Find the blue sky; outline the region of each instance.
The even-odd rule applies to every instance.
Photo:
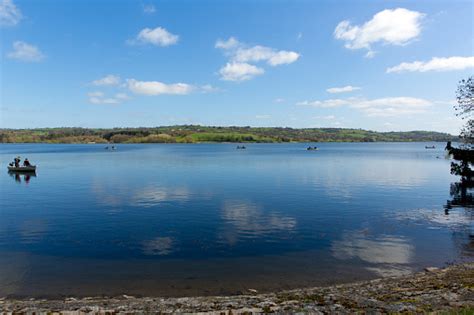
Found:
[[[378,130],[433,130],[457,133],[462,121],[454,116],[453,106],[457,81],[474,74],[473,30],[473,1],[274,1],[114,1],[0,0],[1,48],[1,96],[0,120],[2,127],[19,128],[70,126],[93,127],[128,127],[182,124],[311,127],[345,127]]]

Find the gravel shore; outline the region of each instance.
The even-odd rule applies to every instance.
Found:
[[[267,294],[260,294],[254,290],[249,290],[248,295],[228,296],[171,298],[122,296],[118,297],[90,297],[79,299],[70,297],[62,300],[15,300],[7,298],[0,298],[0,310],[4,313],[44,313],[59,312],[65,314],[86,314],[143,313],[194,313],[217,314],[280,313],[336,313],[340,314],[359,313],[407,313],[474,314],[474,262],[452,266],[444,269],[428,268],[423,272],[408,276],[387,278],[349,284],[325,287],[306,288]]]

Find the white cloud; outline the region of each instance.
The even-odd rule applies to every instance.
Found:
[[[367,57],[371,58],[374,54],[371,49],[371,45],[378,42],[394,45],[404,45],[417,38],[421,32],[421,24],[424,14],[416,11],[412,11],[402,8],[392,9],[387,9],[379,12],[372,17],[373,18],[362,25],[357,25],[353,26],[349,21],[345,20],[338,24],[334,32],[335,39],[345,40],[345,47],[349,49],[360,49],[364,48],[369,50]]]
[[[303,37],[303,33],[301,32],[300,31],[297,35],[297,40],[299,40]]]
[[[247,63],[231,62],[233,63],[228,63],[219,70],[220,75],[222,80],[231,81],[242,81],[251,79],[255,76],[260,75],[264,73],[264,69],[255,66]]]
[[[360,110],[369,116],[384,117],[417,114],[426,112],[428,107],[432,106],[432,102],[424,99],[409,97],[390,97],[386,98],[382,98],[370,100],[362,100],[351,105],[353,107]]]
[[[285,99],[281,98],[277,98],[273,101],[276,103],[281,103],[285,102]]]
[[[455,57],[440,58],[436,57],[432,58],[431,60],[426,62],[418,61],[412,62],[410,63],[404,62],[398,65],[387,69],[386,72],[388,73],[413,72],[441,71],[465,70],[470,68],[474,68],[474,56],[468,57],[459,57],[455,56]]]
[[[285,64],[289,64],[294,62],[301,56],[297,53],[292,51],[277,51],[271,48],[258,45],[250,48],[241,48],[237,49],[232,58],[234,61],[247,63],[248,62],[253,62],[266,61],[269,65],[274,66]]]
[[[129,90],[136,94],[147,95],[151,96],[167,94],[176,95],[185,95],[191,93],[196,89],[193,85],[183,83],[167,84],[161,82],[155,81],[138,81],[134,79],[127,79],[127,86]]]
[[[229,39],[225,41],[223,40],[217,40],[215,46],[215,48],[225,49],[229,49],[237,47],[240,43],[238,40],[233,37],[230,37]]]
[[[35,46],[22,41],[15,41],[13,44],[13,50],[7,54],[7,57],[18,60],[28,62],[38,62],[44,59],[44,54]]]
[[[156,9],[154,5],[150,4],[148,5],[144,5],[143,8],[143,12],[147,14],[152,14],[156,12]]]
[[[293,51],[277,50],[272,48],[259,45],[249,47],[243,43],[239,42],[236,38],[230,37],[228,40],[216,40],[215,47],[223,50],[225,54],[230,59],[228,63],[220,69],[221,79],[233,81],[240,81],[247,80],[257,75],[264,73],[264,69],[253,65],[254,64],[260,62],[265,62],[271,66],[277,66],[285,64],[290,64],[298,60],[301,55]]]
[[[113,97],[106,97],[104,93],[100,91],[93,91],[95,92],[90,92],[87,94],[89,98],[89,102],[93,104],[117,104],[121,103],[126,100],[129,99],[128,95],[124,93],[118,93]]]
[[[295,105],[305,106],[309,106],[321,108],[331,108],[345,106],[352,108],[354,108],[371,117],[385,117],[405,115],[417,114],[426,112],[429,107],[433,105],[433,103],[425,99],[409,97],[389,97],[369,100],[371,99],[358,98],[336,99],[331,99],[320,101],[319,100],[313,101],[305,101],[299,102]]]
[[[14,26],[18,24],[22,18],[22,14],[21,12],[11,0],[0,0],[0,25],[3,26]]]
[[[275,66],[285,64],[290,64],[296,61],[300,56],[298,53],[290,51],[277,51],[268,61],[268,62],[271,66]]]
[[[362,88],[358,87],[355,87],[350,85],[348,86],[340,87],[328,88],[326,91],[329,93],[340,93],[351,92],[356,90],[360,90]]]
[[[305,106],[309,106],[323,108],[331,108],[343,106],[350,105],[352,99],[327,99],[329,100],[325,100],[321,101],[320,100],[308,101],[303,101],[296,103],[296,105]]]
[[[166,47],[177,43],[179,39],[179,36],[169,32],[164,28],[160,27],[156,27],[155,29],[146,28],[140,31],[135,40],[141,43],[148,44],[152,44],[158,46]],[[130,41],[130,43],[134,43],[134,41]]]
[[[112,86],[119,85],[121,80],[120,81],[120,77],[115,75],[110,74],[106,76],[97,80],[95,80],[91,83],[94,85],[99,86]]]
[[[256,115],[255,118],[258,119],[270,119],[271,117],[271,115],[264,114],[262,115]]]

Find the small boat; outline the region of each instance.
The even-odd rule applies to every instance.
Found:
[[[237,146],[237,149],[246,149],[246,147],[244,146]]]
[[[433,145],[434,146],[425,146],[425,149],[433,149],[437,148]]]
[[[34,165],[30,165],[32,166],[21,166],[17,167],[13,166],[8,166],[8,170],[12,172],[35,172],[36,170],[36,166]]]
[[[319,150],[319,148],[315,146],[313,147],[309,146],[306,150],[310,151],[314,151]]]

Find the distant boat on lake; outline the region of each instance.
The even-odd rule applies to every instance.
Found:
[[[425,149],[433,149],[437,148],[433,145],[431,146],[425,146]]]
[[[237,146],[236,150],[237,149],[241,149],[239,150],[243,149],[246,149],[246,147],[244,146]]]
[[[36,170],[36,166],[34,165],[30,165],[32,166],[21,166],[17,167],[13,166],[8,166],[8,170],[14,172],[35,172]]]
[[[306,150],[310,151],[314,151],[319,150],[319,148],[315,146],[313,147],[309,146]]]

